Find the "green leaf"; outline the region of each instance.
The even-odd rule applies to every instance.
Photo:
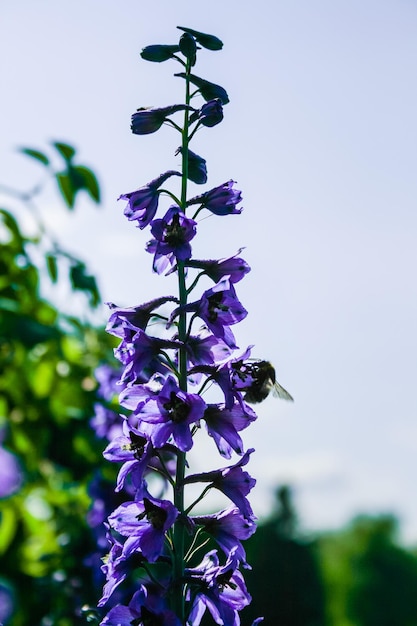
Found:
[[[55,175],[58,185],[59,189],[64,200],[69,209],[73,209],[75,204],[75,191],[73,187],[72,180],[67,172],[59,172]]]
[[[98,181],[93,171],[85,166],[76,166],[72,169],[78,174],[78,180],[83,183],[78,187],[86,190],[92,199],[97,203],[99,203],[101,199],[100,189]]]
[[[185,27],[177,26],[177,28],[193,36],[197,41],[200,45],[207,49],[214,51],[217,51],[223,48],[223,43],[218,37],[208,34],[204,33]]]
[[[19,226],[15,218],[10,212],[5,209],[0,209],[0,216],[5,226],[13,236],[13,238],[21,244],[23,244],[25,240],[20,231]]]
[[[51,362],[43,361],[32,366],[29,373],[28,380],[32,388],[34,395],[38,398],[45,398],[54,392],[55,372],[55,363]]]
[[[73,289],[87,292],[90,299],[90,304],[94,307],[98,305],[100,301],[100,297],[95,277],[86,273],[86,268],[84,264],[79,263],[70,267],[70,278]]]
[[[49,166],[50,162],[49,159],[44,153],[37,150],[31,148],[23,147],[24,148],[19,148],[19,151],[28,156],[36,160],[37,160],[46,166]]]
[[[55,283],[57,282],[58,274],[58,268],[56,255],[48,254],[45,256],[47,267],[48,273],[50,277],[52,282]]]
[[[168,60],[173,57],[175,53],[179,52],[179,45],[151,45],[146,47],[141,51],[140,56],[145,60],[153,62],[163,62]]]
[[[58,183],[58,185],[65,202],[70,209],[74,209],[77,192],[84,189],[96,203],[99,203],[101,198],[99,183],[94,173],[90,168],[83,166],[74,166],[69,163],[66,171],[59,172],[55,175]]]
[[[30,317],[19,312],[15,314],[9,311],[3,309],[0,321],[0,335],[22,343],[27,347],[31,348],[37,344],[45,342],[57,338],[61,335],[55,326],[43,324]]]
[[[3,502],[0,517],[0,554],[4,553],[10,544],[14,536],[17,529],[17,525],[16,512],[11,505]]]
[[[52,144],[64,159],[68,162],[72,159],[76,152],[75,148],[68,144],[60,142],[53,142]]]

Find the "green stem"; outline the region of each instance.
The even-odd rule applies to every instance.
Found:
[[[179,200],[175,194],[168,190],[164,189],[160,189],[159,192],[159,194],[165,194],[171,197],[178,206],[180,206],[181,201]]]
[[[179,518],[174,527],[174,580],[176,584],[176,592],[174,598],[174,608],[181,622],[185,626],[184,585],[185,537],[185,529],[183,521],[183,516],[185,508],[184,499],[184,482],[186,463],[186,452],[179,452],[177,459],[176,478],[176,487],[174,491],[174,503],[180,514]],[[188,150],[189,112],[185,109],[184,116],[184,124],[182,132],[182,174],[181,197],[181,208],[185,213],[187,197],[188,163]],[[184,308],[187,303],[187,296],[186,277],[184,262],[178,261],[178,280],[180,307]],[[187,357],[185,345],[179,349],[179,386],[183,391],[187,391]],[[179,315],[178,328],[179,340],[185,343],[187,336],[187,315],[183,309]],[[186,93],[185,104],[190,105],[190,87],[189,76],[191,68],[189,60],[186,66]]]
[[[202,276],[206,273],[203,271],[198,274],[189,288],[188,287],[187,293],[189,294],[193,291],[199,280],[201,276]]]
[[[198,498],[186,509],[185,513],[188,515],[191,510],[201,501],[212,487],[213,485],[211,484],[206,486]]]

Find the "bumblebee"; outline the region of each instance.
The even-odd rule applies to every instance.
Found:
[[[271,391],[272,391],[274,397],[290,401],[293,401],[292,396],[277,382],[275,370],[271,363],[265,360],[261,360],[249,365],[250,374],[254,379],[250,386],[246,388],[244,398],[245,401],[252,404],[259,403],[266,399]]]

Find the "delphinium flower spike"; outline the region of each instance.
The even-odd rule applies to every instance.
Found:
[[[151,233],[145,248],[153,255],[152,268],[156,274],[177,274],[178,294],[158,297],[142,305],[121,308],[109,303],[111,312],[107,330],[121,341],[114,352],[121,365],[119,381],[120,423],[103,454],[109,461],[121,464],[115,489],[118,494],[131,494],[108,516],[106,524],[109,551],[102,568],[107,580],[98,606],[110,606],[115,588],[119,599],[125,588],[125,599],[108,610],[101,623],[110,626],[198,626],[207,610],[219,626],[240,626],[239,612],[251,601],[241,569],[249,567],[242,542],[255,532],[256,522],[248,496],[256,482],[245,469],[254,450],[245,450],[240,434],[257,416],[246,400],[256,386],[261,396],[260,361],[250,364],[250,347],[236,355],[237,343],[231,328],[245,318],[248,312],[237,296],[235,286],[251,270],[239,251],[234,256],[205,260],[192,257],[199,226],[196,219],[204,209],[219,217],[240,215],[242,197],[233,179],[189,198],[189,182],[199,185],[207,183],[206,159],[189,148],[201,131],[221,124],[229,97],[224,88],[193,73],[199,52],[220,50],[223,44],[217,37],[182,26],[178,44],[146,46],[141,53],[143,59],[157,63],[170,61],[182,67],[175,75],[185,80],[184,101],[170,106],[139,108],[132,116],[132,133],[139,135],[154,133],[167,124],[180,135],[180,146],[174,153],[182,159],[180,171],[169,169],[150,182],[119,197],[127,202],[124,211],[128,220]],[[238,457],[227,466],[196,473],[189,467],[187,454],[193,447],[204,446],[210,438],[223,458]],[[215,489],[227,503],[218,513],[197,513],[209,491]],[[211,541],[207,555],[203,548]],[[170,205],[160,208],[166,199]],[[114,394],[114,376],[111,387]]]

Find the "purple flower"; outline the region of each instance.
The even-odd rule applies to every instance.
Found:
[[[204,419],[208,433],[214,440],[221,455],[227,458],[231,458],[232,450],[239,454],[243,454],[243,443],[241,438],[238,433],[246,427],[257,418],[256,413],[248,406],[247,411],[243,411],[240,403],[236,403],[230,410],[215,404],[208,405],[204,415]]]
[[[137,414],[141,422],[140,428],[148,433],[154,446],[158,448],[164,445],[171,437],[178,448],[183,451],[187,451],[191,449],[193,442],[190,430],[190,425],[198,421],[203,417],[206,407],[204,400],[197,394],[186,393],[180,389],[173,378],[169,376],[166,380],[159,394],[145,403]]]
[[[122,341],[114,352],[116,358],[122,362],[125,367],[120,381],[126,384],[136,381],[142,377],[142,381],[145,368],[151,368],[155,372],[167,372],[163,362],[158,358],[161,350],[172,348],[178,348],[181,344],[179,341],[166,340],[149,336],[143,331],[140,328],[133,336],[130,341]]]
[[[235,255],[234,256],[220,260],[198,260],[190,259],[185,266],[200,269],[216,283],[225,277],[229,278],[230,283],[237,283],[250,271],[250,267],[245,260]]]
[[[23,480],[23,476],[17,457],[13,454],[5,449],[0,444],[0,465],[1,469],[0,476],[0,498],[8,497],[19,490]]]
[[[173,296],[167,296],[158,298],[137,307],[132,307],[122,308],[110,302],[105,303],[112,311],[106,327],[106,332],[121,338],[127,338],[126,333],[126,328],[131,330],[131,337],[140,329],[145,330],[151,318],[155,315],[153,311],[167,302],[178,302],[177,298]]]
[[[222,121],[223,117],[223,111],[222,104],[220,99],[214,99],[204,104],[201,108],[199,114],[199,120],[201,124],[208,127],[212,127],[216,125]]]
[[[248,450],[238,462],[234,465],[209,472],[191,475],[185,479],[184,484],[199,482],[206,482],[211,483],[210,487],[216,488],[227,496],[239,509],[246,518],[253,519],[253,512],[246,497],[253,487],[255,486],[256,482],[247,472],[242,470],[242,467],[248,463],[250,455],[254,450],[253,448]]]
[[[249,358],[253,346],[249,346],[240,357],[230,359],[217,368],[205,368],[208,374],[219,386],[223,392],[225,397],[225,405],[226,409],[231,409],[237,399],[245,413],[247,408],[242,398],[241,387],[242,376],[245,381],[247,380],[246,370],[241,377],[241,369],[245,359]]]
[[[121,433],[120,417],[118,413],[96,402],[94,406],[95,414],[90,420],[89,424],[95,432],[96,436],[100,438],[105,438],[110,441]]]
[[[233,547],[224,566],[220,566],[216,550],[210,551],[204,558],[201,564],[195,568],[190,568],[186,572],[192,579],[187,599],[194,598],[187,623],[193,626],[199,625],[207,607],[216,624],[227,626],[240,626],[240,621],[238,612],[250,603],[251,597],[247,590],[242,574],[238,569],[239,561],[236,555],[237,549]]]
[[[127,558],[133,553],[139,550],[150,562],[154,562],[162,554],[166,532],[174,523],[178,515],[178,511],[170,501],[157,499],[150,497],[143,497],[143,501],[126,502],[121,505],[109,516],[108,520],[111,527],[123,536],[127,537],[123,547],[122,558]]]
[[[141,585],[140,588],[134,595],[128,606],[118,605],[109,611],[109,612],[102,621],[100,625],[115,626],[130,626],[135,625],[140,626],[144,624],[163,626],[181,626],[180,620],[167,606],[166,601],[158,592]]]
[[[139,489],[143,486],[143,476],[147,469],[150,460],[154,454],[153,446],[147,438],[136,432],[128,427],[127,422],[123,422],[123,429],[124,434],[117,437],[107,446],[102,455],[111,462],[123,462],[117,480],[116,491],[120,491],[123,487],[127,475],[133,471],[135,474],[135,482]]]
[[[195,365],[206,365],[221,361],[231,355],[232,351],[230,347],[223,341],[215,337],[211,334],[208,334],[204,331],[196,336],[192,335],[188,338],[186,345],[186,349],[189,362]]]
[[[152,220],[155,216],[157,210],[159,197],[160,192],[158,188],[170,177],[174,175],[181,176],[180,172],[171,170],[164,173],[146,185],[135,191],[126,194],[122,194],[118,199],[127,200],[128,202],[123,214],[131,221],[137,220],[137,226],[141,229],[145,228]]]
[[[159,274],[163,272],[169,265],[173,265],[177,260],[186,261],[191,257],[191,247],[189,243],[196,233],[196,222],[185,215],[178,206],[172,206],[167,212],[164,218],[153,220],[151,224],[151,229],[154,239],[148,242],[147,248],[148,252],[154,253],[153,269]]]
[[[223,279],[213,287],[203,293],[199,301],[186,305],[183,310],[192,312],[193,311],[204,321],[214,336],[223,340],[230,348],[236,348],[235,340],[229,326],[237,323],[244,319],[247,315],[247,311],[237,298],[235,290],[228,279]],[[182,308],[179,307],[172,312],[169,323],[179,314]]]
[[[106,577],[106,583],[103,588],[103,593],[98,603],[99,607],[103,606],[108,600],[114,591],[126,578],[129,573],[131,565],[128,561],[121,558],[122,556],[123,544],[113,537],[110,532],[107,532],[107,538],[111,545],[110,551],[103,560],[104,562],[101,568]]]
[[[108,445],[102,454],[106,459],[113,462],[124,462],[119,471],[115,492],[120,491],[125,485],[126,476],[130,475],[135,498],[139,499],[147,494],[147,484],[144,476],[153,471],[157,471],[159,476],[164,480],[165,487],[171,475],[175,475],[176,464],[175,457],[177,450],[168,444],[162,448],[155,450],[145,429],[135,428],[132,424],[135,416],[126,419],[123,425],[124,434],[118,437]]]
[[[207,173],[206,160],[200,156],[188,149],[187,153],[188,155],[188,179],[197,184],[205,184],[207,181]],[[182,147],[179,147],[175,154],[182,154]]]
[[[98,396],[103,399],[109,401],[120,391],[117,386],[117,382],[120,377],[120,373],[117,369],[106,364],[102,364],[95,369],[95,378],[99,384],[99,388],[97,391]]]
[[[212,536],[217,542],[227,556],[234,547],[236,551],[236,556],[242,563],[246,564],[246,555],[240,540],[248,539],[256,530],[256,526],[254,518],[245,518],[237,507],[230,507],[218,513],[202,516],[194,516],[191,518],[197,526],[202,526],[205,532]]]
[[[223,109],[222,104],[220,99],[213,99],[203,105],[200,110],[197,111],[190,116],[190,122],[192,123],[198,120],[199,123],[207,127],[212,127],[220,123],[223,119]]]
[[[213,213],[220,216],[231,214],[239,214],[242,212],[242,208],[237,208],[236,205],[240,203],[242,199],[241,192],[232,188],[235,182],[236,181],[230,180],[223,184],[205,193],[188,200],[187,205],[200,204],[202,208],[206,208]]]
[[[167,119],[171,115],[182,110],[191,109],[193,108],[186,105],[172,105],[166,107],[160,108],[144,107],[137,110],[131,117],[131,129],[134,134],[144,135],[145,134],[150,134],[157,131]]]

